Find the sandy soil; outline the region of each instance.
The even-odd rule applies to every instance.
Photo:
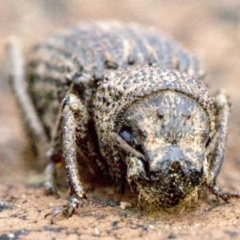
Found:
[[[224,88],[230,97],[233,105],[225,160],[220,174],[218,178],[218,184],[223,190],[232,192],[240,190],[240,129],[240,110],[239,106],[240,72],[240,3],[236,0],[220,1],[208,0],[196,1],[184,0],[180,1],[152,0],[119,1],[103,0],[96,1],[92,0],[84,1],[71,0],[67,1],[60,0],[40,1],[21,0],[17,2],[13,0],[0,0],[0,110],[0,240],[13,239],[131,239],[240,239],[240,201],[234,199],[228,204],[218,202],[210,195],[208,199],[200,200],[195,205],[176,212],[157,211],[153,213],[144,212],[133,205],[136,201],[134,196],[129,193],[121,201],[132,202],[133,207],[126,209],[121,209],[118,203],[119,199],[114,193],[111,187],[87,184],[89,199],[83,203],[74,216],[51,225],[48,219],[44,218],[45,214],[49,213],[54,206],[58,206],[66,202],[67,190],[62,183],[61,190],[61,199],[43,196],[41,166],[26,150],[28,145],[20,119],[19,112],[8,86],[6,78],[7,67],[4,55],[4,44],[9,36],[14,34],[21,37],[25,49],[56,27],[66,25],[83,20],[102,19],[113,19],[138,22],[147,25],[152,25],[177,38],[185,46],[202,57],[207,70],[207,81],[213,94],[220,88]]]

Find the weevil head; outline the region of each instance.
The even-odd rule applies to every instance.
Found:
[[[118,133],[125,142],[134,149],[141,153],[142,157],[137,156],[131,151],[122,150],[122,155],[127,165],[127,178],[132,187],[138,192],[140,197],[151,202],[157,203],[161,207],[172,207],[178,204],[195,189],[199,187],[203,181],[203,170],[205,162],[205,157],[204,153],[209,141],[210,130],[209,121],[207,114],[200,104],[188,95],[175,91],[168,90],[155,93],[145,97],[131,104],[122,115],[121,123]]]
[[[213,137],[215,130],[215,118],[216,112],[214,99],[210,95],[206,87],[183,73],[155,66],[142,66],[138,66],[119,70],[110,73],[97,90],[94,103],[94,119],[98,137],[98,141],[101,154],[111,165],[111,174],[117,181],[121,181],[127,169],[126,177],[131,186],[139,193],[140,198],[156,203],[162,207],[170,207],[178,204],[200,186],[209,172],[208,164],[206,160],[206,148],[209,143],[209,136]],[[115,133],[115,141],[111,138]]]

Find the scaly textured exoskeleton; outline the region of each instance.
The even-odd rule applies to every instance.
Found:
[[[215,98],[211,97],[206,87],[201,83],[202,71],[197,60],[173,40],[163,36],[152,29],[145,29],[136,25],[124,25],[117,23],[101,23],[83,24],[79,27],[72,28],[50,38],[32,49],[25,68],[23,59],[15,44],[10,44],[9,49],[12,65],[13,88],[32,136],[37,145],[41,142],[45,147],[45,152],[50,162],[46,169],[47,175],[45,186],[47,193],[56,193],[55,177],[55,164],[64,158],[70,190],[69,204],[64,208],[53,210],[52,217],[61,213],[65,216],[70,216],[78,206],[81,199],[86,197],[78,171],[78,163],[86,162],[98,172],[111,176],[115,183],[117,192],[124,193],[124,183],[127,179],[132,189],[139,193],[139,199],[165,208],[175,206],[192,196],[205,185],[217,196],[226,201],[233,196],[239,198],[240,194],[226,194],[216,187],[216,180],[223,161],[230,107],[227,98],[221,91]]]

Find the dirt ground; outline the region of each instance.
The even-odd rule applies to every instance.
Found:
[[[121,200],[127,202],[132,202],[132,207],[122,210],[119,205],[119,199],[114,195],[113,188],[88,184],[89,197],[71,218],[59,221],[51,225],[48,219],[44,218],[45,214],[49,213],[54,206],[58,206],[66,202],[67,194],[67,189],[61,186],[61,199],[44,196],[41,184],[42,178],[40,164],[34,162],[31,156],[26,154],[26,149],[28,145],[21,122],[18,109],[8,85],[6,76],[7,72],[6,60],[4,56],[4,45],[9,36],[16,35],[22,39],[25,51],[33,43],[44,37],[45,34],[59,27],[85,20],[105,19],[114,19],[127,22],[132,21],[156,27],[179,40],[183,45],[197,54],[202,58],[207,72],[207,82],[213,94],[220,88],[226,89],[232,103],[232,109],[225,160],[218,178],[218,184],[223,190],[231,192],[240,191],[240,103],[240,77],[240,2],[236,0],[204,0],[200,1],[182,0],[148,0],[117,1],[109,0],[68,0],[44,0],[0,0],[0,136],[0,240],[15,239],[72,239],[208,239],[240,239],[240,200],[233,200],[228,204],[218,202],[210,194],[208,199],[201,199],[193,207],[187,207],[182,211],[155,211],[154,213],[141,210],[135,206],[136,196],[129,193]]]

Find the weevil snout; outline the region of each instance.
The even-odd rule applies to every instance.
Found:
[[[203,174],[203,170],[202,166],[197,166],[189,161],[188,161],[181,159],[170,159],[166,160],[160,164],[161,167],[157,169],[150,171],[149,172],[149,179],[153,181],[159,180],[160,178],[163,183],[169,176],[172,176],[179,179],[182,178],[181,180],[183,183],[185,178],[186,179],[192,183],[190,184],[194,186],[200,183]]]
[[[158,146],[157,146],[151,150],[146,150],[146,157],[147,161],[141,166],[143,167],[142,171],[146,172],[147,176],[149,180],[147,181],[143,178],[141,176],[137,179],[135,179],[134,184],[138,187],[136,188],[140,195],[140,196],[151,195],[154,200],[159,206],[164,207],[172,207],[178,204],[190,193],[192,192],[195,187],[200,187],[203,180],[203,154],[198,153],[192,154],[193,158],[186,154],[186,151],[176,144],[173,144],[163,148]],[[189,146],[189,151],[191,151],[191,146]]]
[[[192,192],[195,187],[200,187],[203,179],[203,169],[201,166],[197,166],[192,162],[181,159],[175,159],[167,159],[159,165],[160,167],[154,171],[149,171],[148,174],[149,181],[146,181],[142,178],[138,179],[138,182],[135,182],[137,189],[141,197],[147,196],[151,196],[151,201],[154,201],[158,206],[163,207],[172,207],[180,203],[188,194]]]

